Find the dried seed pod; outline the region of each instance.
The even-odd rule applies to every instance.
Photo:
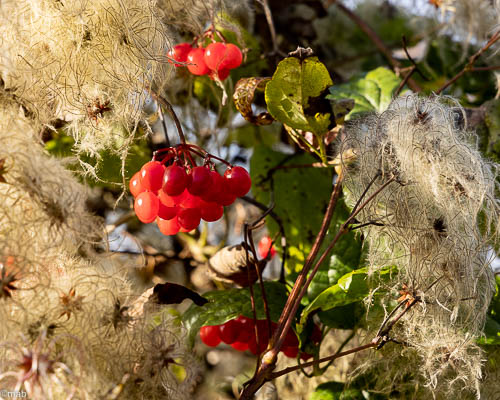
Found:
[[[256,282],[257,278],[256,266],[261,273],[266,264],[266,260],[256,260],[248,249],[246,244],[242,243],[237,245],[224,247],[210,258],[208,265],[209,269],[209,273],[214,279],[229,283],[235,283],[240,286],[245,287]],[[247,262],[247,249],[248,251],[248,265]],[[249,265],[250,270],[246,269]]]

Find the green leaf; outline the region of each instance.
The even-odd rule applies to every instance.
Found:
[[[386,110],[389,105],[396,90],[399,86],[401,81],[393,72],[383,67],[380,67],[367,73],[363,78],[357,79],[347,83],[330,87],[330,93],[326,98],[335,102],[341,101],[347,98],[352,98],[355,102],[354,108],[345,119],[350,119],[356,114],[375,111],[382,112]]]
[[[488,315],[486,319],[484,330],[484,337],[480,337],[476,342],[483,345],[500,345],[500,324],[494,319]]]
[[[368,268],[361,268],[348,273],[338,280],[338,283],[320,293],[303,311],[301,315],[300,323],[304,324],[307,320],[308,315],[312,312],[319,309],[326,311],[336,307],[343,306],[360,301],[370,294],[371,288],[369,284]],[[395,267],[384,267],[379,273],[381,278],[388,277],[397,270]],[[381,291],[376,292],[381,294]]]
[[[267,179],[269,170],[278,165],[297,164],[310,164],[316,161],[313,156],[306,154],[291,157],[286,154],[274,151],[263,145],[255,147],[250,163],[250,169],[252,181],[252,191],[256,199],[263,204],[269,204],[271,200],[271,193],[274,189],[275,213],[281,218],[286,236],[289,256],[287,260],[287,272],[292,274],[289,280],[294,280],[296,273],[300,271],[321,226],[322,218],[327,206],[332,187],[332,171],[325,168],[291,168],[275,170],[271,179]],[[279,227],[273,218],[267,217],[267,225],[269,232],[272,237],[279,232]],[[278,252],[282,251],[280,242],[278,240],[275,245]]]
[[[208,292],[203,295],[209,302],[202,306],[192,305],[183,315],[182,319],[188,331],[189,342],[192,344],[196,335],[201,327],[207,325],[219,325],[224,323],[241,315],[251,318],[253,318],[250,291],[248,288],[237,289],[219,290]],[[275,282],[265,282],[265,289],[270,309],[271,320],[277,322],[287,299],[287,293],[285,285]],[[265,319],[266,317],[259,284],[253,286],[255,298],[255,303],[257,315],[257,319]]]
[[[309,400],[363,400],[365,399],[361,391],[361,390],[353,388],[345,388],[345,384],[340,382],[330,381],[319,385],[314,392],[310,396]]]
[[[316,57],[310,57],[302,60],[295,57],[288,57],[280,62],[270,82],[266,85],[265,98],[269,112],[275,119],[295,129],[321,134],[327,132],[330,128],[332,116],[330,112],[324,112],[324,107],[320,106],[323,93],[327,88],[333,84],[327,69]]]

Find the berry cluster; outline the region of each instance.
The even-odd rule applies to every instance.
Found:
[[[173,59],[178,62],[187,63],[188,70],[194,75],[208,75],[212,79],[216,77],[222,81],[228,77],[231,69],[239,67],[242,62],[242,52],[237,46],[231,43],[215,42],[211,42],[206,48],[202,47],[193,47],[188,43],[182,43],[175,46],[167,52],[167,56],[171,64]],[[177,68],[183,64],[174,63]]]
[[[230,320],[221,325],[203,326],[200,330],[200,337],[203,343],[211,347],[216,347],[222,342],[229,345],[239,351],[243,351],[248,350],[255,355],[260,354],[265,351],[268,346],[269,340],[268,328],[266,320],[254,320],[240,315],[238,318]],[[281,350],[287,357],[296,358],[299,353],[299,342],[295,333],[290,329],[283,343]],[[316,324],[310,339],[316,344],[321,341],[321,331]],[[303,360],[309,359],[311,355],[301,351],[300,356]],[[277,323],[271,323],[273,334],[277,327]],[[258,338],[258,342],[255,335],[255,326],[257,326]]]
[[[174,235],[180,231],[187,232],[196,228],[202,219],[208,222],[216,221],[222,217],[224,211],[223,207],[231,205],[237,197],[243,196],[250,190],[251,184],[250,176],[244,168],[237,166],[233,166],[215,156],[208,154],[202,149],[194,145],[184,144],[167,148],[155,152],[153,160],[145,164],[131,179],[129,185],[130,191],[135,198],[134,209],[139,220],[144,223],[150,223],[156,220],[158,226],[161,232],[166,235]],[[224,175],[220,175],[215,168],[212,158],[220,160],[228,166]],[[202,166],[197,167],[191,153],[203,157],[204,161]]]

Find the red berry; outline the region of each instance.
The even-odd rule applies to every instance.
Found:
[[[227,43],[226,46],[226,57],[221,64],[220,69],[224,68],[231,69],[237,68],[241,65],[243,57],[242,58],[242,53],[238,46],[231,43]]]
[[[224,211],[223,206],[220,205],[216,203],[210,203],[204,202],[204,204],[202,204],[200,208],[201,214],[201,218],[206,221],[209,222],[213,222],[219,220],[223,215]]]
[[[141,184],[144,189],[154,191],[158,191],[162,187],[162,183],[163,177],[165,171],[165,167],[161,163],[157,161],[152,161],[143,165],[140,171],[141,175]]]
[[[176,61],[183,62],[183,63],[187,61],[187,57],[189,53],[192,49],[191,45],[188,43],[182,43],[175,46],[171,49],[169,50],[167,54],[168,60],[169,63],[173,63],[172,59]],[[182,64],[175,63],[174,65],[177,67],[182,66]]]
[[[260,240],[258,244],[258,248],[259,254],[261,258],[266,258],[266,257],[270,251],[270,255],[272,259],[276,253],[276,249],[275,251],[273,244],[272,246],[272,240],[269,236],[265,236],[260,239]]]
[[[153,193],[149,191],[146,191],[141,193],[136,197],[134,205],[134,209],[137,216],[140,221],[144,223],[149,223],[153,222],[156,218],[158,214],[159,206],[159,201],[157,196]]]
[[[129,187],[131,194],[135,197],[146,189],[142,187],[140,178],[141,172],[141,171],[137,171],[132,177],[129,183]]]
[[[236,320],[240,323],[241,329],[240,327],[240,332],[238,336],[237,341],[240,342],[248,343],[254,335],[254,321],[251,319],[247,318],[243,316],[239,316]]]
[[[164,205],[168,207],[172,207],[176,206],[175,200],[174,197],[168,195],[162,190],[160,190],[157,195],[160,201]]]
[[[247,342],[243,342],[237,341],[233,343],[232,342],[231,347],[232,347],[236,350],[240,351],[244,351],[248,349],[249,347],[249,346]]]
[[[282,347],[282,349],[281,349],[285,356],[289,357],[290,358],[296,358],[298,354],[299,350],[299,348],[297,347]]]
[[[219,335],[222,341],[227,344],[231,344],[235,342],[238,337],[240,331],[241,325],[239,322],[234,319],[229,321],[219,326]]]
[[[178,222],[177,217],[175,217],[169,220],[165,220],[159,217],[157,219],[157,224],[159,229],[161,233],[168,236],[169,235],[174,235],[178,233],[180,229],[179,223]]]
[[[189,53],[187,57],[187,62],[191,64],[187,66],[187,67],[190,72],[194,75],[204,75],[209,74],[210,70],[207,66],[204,60],[204,56],[205,50],[204,48],[193,48]]]
[[[236,166],[229,169],[225,172],[224,176],[228,185],[229,189],[234,196],[239,197],[243,196],[248,193],[251,187],[251,179],[248,173],[243,167]]]
[[[204,343],[208,346],[212,347],[216,347],[219,343],[220,345],[221,340],[219,336],[219,331],[218,326],[203,326],[200,330],[200,337],[203,342]]]
[[[163,177],[163,190],[167,195],[172,196],[176,196],[181,194],[185,189],[189,183],[189,179],[188,175],[183,167],[174,164],[166,168]]]
[[[210,187],[211,181],[211,177],[210,170],[203,166],[198,166],[193,168],[190,175],[192,176],[191,182],[187,189],[193,195],[199,196],[205,192]]]
[[[190,208],[186,209],[182,209],[177,216],[180,227],[185,229],[186,231],[190,231],[196,228],[200,224],[201,214],[199,208]]]
[[[172,207],[166,206],[160,201],[159,204],[158,217],[159,217],[165,220],[169,220],[173,218],[177,215],[179,208],[176,206]]]
[[[214,171],[210,171],[210,175],[211,181],[209,186],[205,192],[200,195],[203,200],[207,202],[216,202],[219,195],[219,193],[223,191],[224,183],[224,179],[217,171],[213,170]]]
[[[298,347],[299,343],[298,339],[295,333],[292,329],[290,329],[287,334],[285,338],[283,343],[283,347]]]
[[[222,179],[219,191],[215,197],[214,201],[219,204],[223,206],[228,206],[235,202],[236,197],[232,192],[229,187],[229,183],[228,180],[223,177],[222,178]]]
[[[183,193],[178,196],[173,197],[175,204],[180,206],[180,207],[184,209],[191,208],[198,208],[201,206],[202,202],[201,198],[200,198],[189,193],[187,189],[183,192]]]
[[[221,81],[225,80],[230,74],[230,70],[228,69],[221,69],[217,71],[211,71],[209,74],[209,76],[211,80],[215,80],[216,76]]]
[[[253,334],[249,342],[249,349],[254,355],[260,354],[265,351],[268,345],[269,339],[269,335],[268,328],[266,320],[258,320],[257,323],[258,341],[255,335],[255,331],[254,329]]]
[[[208,68],[214,71],[221,69],[221,65],[227,56],[227,49],[225,44],[220,42],[215,42],[208,45],[205,52],[204,57],[205,62]]]

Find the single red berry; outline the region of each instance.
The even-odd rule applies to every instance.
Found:
[[[141,175],[141,184],[144,189],[152,191],[158,191],[162,186],[163,176],[165,172],[165,168],[160,162],[156,161],[152,161],[143,165],[140,171]]]
[[[141,176],[141,171],[137,171],[132,177],[129,183],[129,188],[131,193],[135,198],[139,194],[145,190],[142,186],[141,183],[141,179],[140,174]]]
[[[236,319],[228,321],[222,325],[219,326],[219,335],[222,341],[227,344],[231,344],[235,342],[238,337],[240,331],[241,325]]]
[[[158,195],[157,195],[160,201],[164,205],[168,207],[172,207],[176,206],[175,200],[173,196],[170,196],[163,191],[163,189],[158,192]]]
[[[214,201],[219,204],[223,206],[228,206],[235,202],[236,197],[232,192],[230,188],[229,189],[229,184],[228,180],[223,177],[222,178],[222,179],[219,191],[215,197]]]
[[[190,175],[192,176],[191,182],[187,189],[192,195],[199,196],[206,192],[210,186],[211,182],[211,177],[210,170],[203,166],[198,166],[193,168]]]
[[[178,222],[177,217],[175,217],[169,220],[165,220],[159,217],[157,219],[157,224],[159,229],[161,233],[168,236],[169,235],[174,235],[178,233],[180,229],[179,223]]]
[[[192,46],[188,43],[183,43],[176,45],[171,49],[169,50],[167,54],[168,60],[169,63],[173,63],[172,59],[173,60],[183,63],[187,61],[187,57],[189,53],[192,49]],[[174,65],[177,67],[182,66],[182,64],[175,63]]]
[[[221,65],[227,56],[227,51],[226,44],[219,42],[215,42],[208,45],[205,52],[204,56],[204,60],[207,67],[213,71],[217,71],[221,69]]]
[[[228,185],[229,189],[234,196],[239,197],[243,196],[248,193],[251,187],[251,180],[250,176],[247,171],[243,167],[235,166],[225,171],[224,177]]]
[[[186,188],[189,183],[189,179],[188,175],[183,167],[174,164],[166,168],[163,177],[163,190],[167,195],[172,196],[176,196],[181,194]]]
[[[313,357],[311,354],[305,352],[301,352],[300,357],[303,361],[306,361]]]
[[[260,240],[258,244],[258,248],[259,254],[261,258],[266,258],[269,252],[272,259],[275,256],[276,252],[273,245],[272,244],[272,240],[269,236],[265,236],[260,239]]]
[[[149,223],[153,222],[156,218],[158,214],[159,206],[159,201],[157,196],[153,193],[149,191],[146,191],[139,194],[136,198],[134,204],[134,209],[137,216],[140,221],[144,223]]]
[[[220,69],[232,69],[236,68],[240,66],[243,58],[242,53],[238,46],[231,43],[226,43],[226,56],[220,66]]]
[[[213,222],[219,220],[223,215],[224,211],[223,207],[219,204],[215,203],[210,203],[204,202],[200,207],[201,214],[201,218],[205,221],[209,222]]]
[[[190,208],[186,209],[182,209],[177,216],[180,227],[185,229],[186,231],[190,231],[196,228],[200,224],[201,214],[199,208]]]
[[[299,350],[299,348],[297,347],[282,347],[282,349],[281,349],[285,356],[289,357],[290,358],[296,358],[298,354]]]
[[[248,343],[255,334],[254,333],[254,321],[251,319],[247,318],[243,316],[239,316],[236,320],[240,323],[241,329],[240,327],[240,332],[238,336],[237,341],[240,342]]]
[[[266,320],[258,320],[256,324],[257,325],[258,339],[255,336],[255,329],[252,336],[248,343],[249,345],[249,350],[255,355],[260,354],[265,351],[268,345],[269,339],[269,335],[268,328]]]
[[[231,347],[232,347],[236,350],[240,351],[244,351],[248,349],[249,348],[249,344],[246,342],[241,342],[237,341],[233,343],[232,342]]]
[[[218,197],[220,192],[223,190],[224,184],[224,179],[217,171],[213,170],[210,173],[210,177],[211,179],[210,184],[206,191],[199,196],[206,202],[215,202]]]
[[[298,339],[295,333],[292,329],[290,329],[285,337],[283,344],[284,347],[296,347],[300,344],[299,343]]]
[[[203,342],[204,343],[208,346],[212,347],[216,347],[219,343],[220,345],[221,340],[219,336],[219,330],[218,326],[203,326],[200,330],[200,337]]]
[[[210,70],[207,66],[204,60],[204,56],[205,50],[204,48],[193,48],[189,53],[187,57],[187,62],[190,63],[187,67],[190,72],[194,75],[204,75],[209,74]]]
[[[159,217],[165,220],[169,220],[175,217],[176,217],[177,214],[180,208],[176,206],[172,207],[166,206],[160,200],[159,204],[158,217]]]
[[[217,71],[211,71],[209,74],[209,76],[211,80],[215,80],[216,76],[220,81],[224,81],[230,74],[230,70],[228,69],[221,69]]]

